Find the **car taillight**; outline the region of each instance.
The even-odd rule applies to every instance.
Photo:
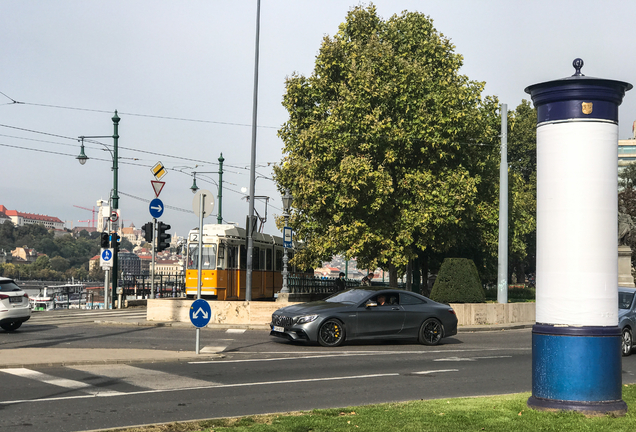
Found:
[[[25,298],[29,299],[29,297],[27,293],[25,293],[24,296]]]
[[[4,294],[0,294],[0,300],[8,299],[9,297],[8,295]]]
[[[448,310],[448,312],[455,315],[456,314],[454,310],[452,308]]]

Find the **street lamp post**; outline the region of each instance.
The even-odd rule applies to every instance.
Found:
[[[113,182],[113,188],[111,198],[111,205],[113,210],[117,210],[119,201],[118,190],[118,126],[120,119],[116,110],[112,118],[113,124],[113,136],[80,136],[81,144],[81,149],[80,154],[76,158],[83,166],[89,158],[86,155],[84,151],[84,139],[89,138],[113,138],[113,152],[105,145],[101,143],[110,153],[112,158]],[[117,290],[118,282],[118,251],[116,247],[113,252],[112,283],[113,290],[112,301],[112,306],[114,309],[115,303],[115,294]],[[117,227],[115,225],[115,232],[117,231]],[[104,308],[107,308],[106,303]]]
[[[218,159],[219,163],[219,171],[215,172],[199,172],[199,174],[213,174],[218,173],[219,175],[217,200],[218,204],[217,223],[222,225],[222,201],[223,169],[223,165],[224,159],[221,153]],[[199,188],[196,183],[196,176],[197,172],[193,172],[193,177],[194,177],[192,186],[190,188],[194,194]]]
[[[288,228],[289,212],[293,198],[289,189],[286,189],[285,194],[282,198],[284,214],[285,222],[285,228]],[[283,278],[283,283],[281,293],[289,293],[288,282],[288,270],[287,266],[288,260],[288,254],[287,247],[284,247],[283,264],[283,270],[282,274]]]

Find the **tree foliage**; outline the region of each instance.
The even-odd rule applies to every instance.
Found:
[[[458,73],[463,61],[450,41],[435,29],[431,19],[420,13],[404,12],[385,21],[378,16],[374,6],[352,8],[336,35],[324,38],[311,76],[293,75],[287,79],[283,104],[289,113],[289,119],[278,133],[284,142],[284,160],[274,171],[281,189],[290,188],[294,197],[291,225],[308,246],[295,256],[298,263],[313,263],[337,253],[356,258],[365,267],[394,265],[402,266],[425,250],[443,252],[459,245],[470,236],[475,249],[484,249],[490,242],[485,231],[496,212],[496,204],[492,200],[495,186],[483,183],[484,175],[491,176],[496,162],[494,144],[498,136],[496,99],[480,97],[484,85]]]

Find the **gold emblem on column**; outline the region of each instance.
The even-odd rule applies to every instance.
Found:
[[[582,105],[582,113],[587,115],[592,113],[593,109],[593,103],[589,102],[590,103],[583,102]]]

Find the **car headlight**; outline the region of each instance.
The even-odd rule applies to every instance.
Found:
[[[296,324],[303,324],[311,322],[317,319],[318,317],[319,316],[315,314],[313,315],[309,315],[297,317],[295,318]]]

